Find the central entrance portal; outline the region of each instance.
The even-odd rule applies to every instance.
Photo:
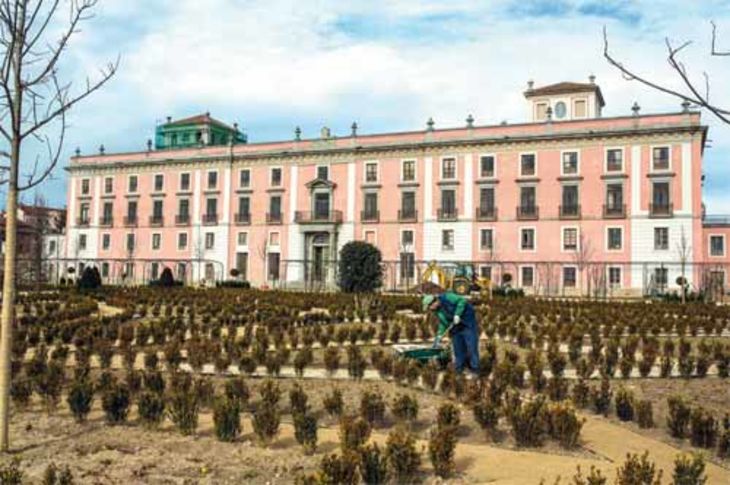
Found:
[[[307,266],[308,274],[308,281],[315,283],[325,283],[328,278],[328,270],[331,263],[330,252],[330,233],[316,233],[311,235],[309,247],[307,252],[309,257]]]

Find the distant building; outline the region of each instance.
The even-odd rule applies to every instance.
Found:
[[[588,291],[616,296],[676,289],[682,273],[695,289],[727,288],[729,223],[704,216],[702,208],[702,165],[707,133],[698,113],[686,105],[674,113],[642,114],[637,104],[624,116],[603,118],[605,100],[593,77],[588,83],[560,83],[536,88],[531,82],[525,94],[530,118],[525,123],[478,126],[470,115],[463,126],[439,129],[431,119],[421,131],[361,135],[355,123],[347,136],[335,136],[325,127],[318,138],[303,139],[298,128],[290,140],[249,144],[240,132],[205,115],[158,126],[155,151],[74,156],[69,167],[67,255],[86,264],[98,264],[107,281],[146,281],[157,276],[166,265],[188,283],[229,278],[231,268],[256,285],[334,285],[338,250],[350,240],[365,240],[379,246],[384,256],[388,289],[414,286],[428,261],[446,264],[469,263],[478,274],[540,294],[573,294]]]

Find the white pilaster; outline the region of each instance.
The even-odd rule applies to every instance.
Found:
[[[425,224],[433,219],[433,162],[431,157],[425,157],[424,160],[424,213],[423,218]]]
[[[681,180],[682,200],[682,210],[678,213],[688,215],[692,215],[692,198],[693,194],[692,179],[693,166],[691,152],[691,145],[688,141],[681,145],[681,164],[682,176]]]
[[[641,156],[641,146],[632,146],[631,167],[631,212],[632,216],[636,216],[640,214],[646,214],[647,211],[641,211],[641,187],[642,183],[641,168],[642,163]]]
[[[473,192],[474,183],[473,178],[473,158],[472,154],[466,154],[464,162],[464,192],[463,190],[464,201],[463,205],[464,209],[464,213],[460,219],[470,219],[474,217]]]
[[[347,183],[347,202],[346,223],[354,223],[355,219],[356,193],[357,195],[356,184],[356,162],[348,162]]]

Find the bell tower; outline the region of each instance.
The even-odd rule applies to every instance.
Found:
[[[595,82],[595,76],[591,75],[588,83],[563,82],[535,88],[533,80],[528,82],[528,87],[524,94],[529,106],[529,118],[532,122],[559,121],[565,121],[596,118],[600,118],[605,102],[600,88]]]

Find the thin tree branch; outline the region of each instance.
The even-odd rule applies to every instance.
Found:
[[[730,51],[721,51],[717,50],[716,46],[717,34],[717,27],[714,21],[710,21],[712,28],[712,32],[711,55],[714,56],[730,56]]]

